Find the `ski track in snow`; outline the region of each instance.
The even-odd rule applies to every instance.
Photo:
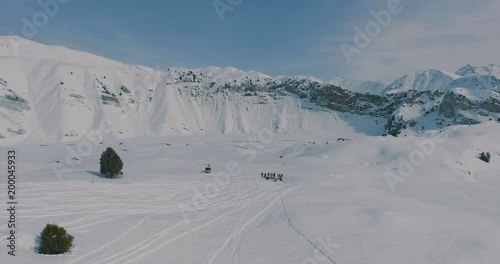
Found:
[[[242,227],[241,224],[246,217],[248,211],[246,212],[237,228],[230,236],[226,241],[216,253],[209,262],[209,264],[213,264],[221,253],[229,244],[235,237],[236,239],[235,246],[231,254],[231,257],[229,263],[233,263],[234,259],[234,252],[237,247],[241,242],[241,238],[243,233],[249,226],[252,223],[259,217],[267,211],[274,206],[274,204],[279,200],[276,197],[270,204],[245,223]],[[286,193],[293,191],[296,188],[292,187]],[[250,206],[254,202],[252,198],[252,202],[245,206],[246,207]]]
[[[182,226],[186,222],[181,222],[174,226],[166,228],[154,236],[144,240],[136,244],[136,246],[131,247],[124,251],[102,260],[94,263],[115,263],[121,260],[130,256],[135,255],[142,250],[148,248],[155,243],[167,235],[171,231],[176,228]],[[215,212],[219,209],[217,208],[209,212],[207,212],[205,216],[200,216],[200,219],[202,219],[214,212]],[[241,198],[239,197],[244,195],[242,194],[229,201],[231,202],[225,206],[230,206],[236,199]]]
[[[229,259],[229,264],[233,264],[235,259],[236,254],[240,247],[242,242],[242,238],[247,229],[246,227],[242,228],[243,229],[238,230],[238,236],[232,251],[231,254],[230,261]],[[301,187],[302,183],[301,181],[292,181],[293,185],[293,187],[286,191],[285,195],[290,192],[294,191],[296,189]],[[249,222],[248,221],[246,225],[248,228],[248,224],[253,222],[253,221],[257,219],[258,216],[264,212],[263,210],[261,213],[255,216]],[[282,200],[281,189],[281,187],[278,187],[279,195],[280,200]],[[272,204],[273,206],[276,202],[276,199]]]
[[[174,143],[171,151],[149,148],[145,150],[127,141],[122,146],[130,150],[124,155],[127,166],[123,179],[111,180],[95,177],[95,163],[88,162],[59,182],[49,163],[39,162],[41,156],[52,161],[64,146],[45,147],[42,153],[29,153],[30,147],[19,146],[19,151],[30,160],[20,164],[19,199],[19,259],[27,263],[102,264],[127,264],[168,262],[217,264],[224,263],[300,263],[312,258],[323,259],[317,263],[383,263],[389,257],[389,263],[403,263],[408,257],[422,263],[482,263],[496,263],[499,225],[498,174],[498,159],[500,151],[492,142],[498,142],[498,126],[491,124],[482,127],[463,127],[453,131],[455,137],[436,149],[435,157],[426,161],[426,165],[414,168],[416,174],[397,184],[395,192],[390,192],[382,176],[386,170],[399,166],[394,157],[414,151],[414,139],[398,139],[397,144],[390,144],[396,139],[377,138],[338,142],[326,137],[331,144],[305,142],[323,142],[316,138],[294,141],[277,140],[273,145],[261,148],[255,161],[241,163],[243,173],[228,178],[216,189],[209,187],[217,182],[217,172],[211,175],[199,174],[198,167],[210,162],[219,171],[234,156],[238,148],[232,141],[201,143],[184,140]],[[75,246],[70,253],[58,257],[36,255],[32,249],[37,235],[45,224],[54,222],[66,228],[75,238]],[[260,177],[261,170],[285,172],[284,182],[265,180]],[[313,238],[320,234],[335,240],[334,252]],[[475,158],[478,151],[490,151],[493,158],[490,164]],[[0,241],[6,241],[8,232],[6,221],[0,224]],[[478,132],[488,134],[484,143],[479,141]],[[188,205],[187,217],[183,213],[181,205]],[[469,171],[477,178],[474,182],[468,179]],[[356,166],[360,161],[367,166]],[[199,196],[208,189],[210,193]]]
[[[328,259],[331,263],[336,264],[336,262],[328,255],[324,252],[317,246],[308,238],[301,232],[297,230],[295,226],[291,223],[290,219],[286,211],[286,209],[283,202],[283,196],[281,192],[281,189],[278,189],[280,201],[284,216],[285,216],[289,227],[296,233],[310,244],[317,250],[326,257],[328,258]]]
[[[176,237],[159,245],[156,247],[136,257],[129,261],[125,262],[125,264],[144,257],[160,249],[174,240],[185,234],[190,233],[214,223],[219,220],[223,217],[235,212],[241,210],[246,207],[252,203],[254,199],[250,202],[241,208],[240,208],[227,212],[213,220],[205,224],[198,226],[191,230],[187,231]],[[275,204],[277,200],[277,197],[274,201],[263,210],[246,223],[241,229],[236,231],[236,233],[240,231],[245,228],[259,216],[260,216]],[[208,263],[214,263],[217,257],[227,245],[225,242],[226,245],[221,249],[219,249],[215,255],[215,259]],[[267,192],[274,190],[269,190],[264,192],[260,195],[255,198],[268,198]],[[226,240],[229,241],[230,239]],[[111,262],[114,263],[116,262]]]
[[[170,201],[159,208],[146,210],[157,212],[143,217],[136,223],[118,236],[94,250],[68,262],[68,264],[87,263],[101,264],[128,263],[135,263],[168,245],[181,237],[207,227],[238,211],[245,210],[244,215],[236,228],[213,255],[209,263],[215,263],[222,252],[234,241],[234,246],[231,253],[229,263],[233,263],[237,249],[241,243],[242,236],[246,229],[260,217],[272,208],[280,198],[276,191],[279,187],[272,182],[266,181],[262,183],[255,183],[254,187],[249,190],[248,183],[243,183],[236,188],[221,192],[220,196],[214,198],[204,207],[208,209],[189,221],[184,220],[174,225],[169,224],[164,229],[159,231],[154,235],[136,243],[125,250],[109,255],[105,255],[106,251],[124,239],[133,232],[138,230],[146,224],[149,219],[158,216],[167,215],[177,211],[176,205],[181,202],[188,202],[190,197],[177,197],[182,194],[172,194],[171,199],[161,195],[157,197],[164,201]],[[44,210],[27,210],[24,212],[33,216],[43,212],[42,217],[51,216],[73,215],[88,212],[85,215],[61,224],[71,231],[76,231],[106,222],[114,222],[119,218],[142,214],[136,209],[146,203],[155,204],[155,200],[150,198],[155,196],[150,194],[146,198],[136,199],[127,206],[113,212],[112,207],[116,206],[117,201],[110,201],[107,208],[106,203],[98,205],[101,209],[96,211],[82,205],[88,203],[74,203],[70,202],[66,205],[62,204],[54,208],[39,206],[43,208],[49,208]],[[263,209],[255,213],[247,221],[249,210],[255,201],[264,202],[269,205]],[[57,211],[66,206],[76,206],[71,214],[56,214],[51,212]],[[203,180],[196,183],[187,183],[184,188],[200,188],[208,182]],[[147,183],[150,192],[155,192],[154,186],[161,189],[162,184],[156,181]],[[51,196],[33,199],[38,203],[51,203],[51,199],[57,199]],[[50,186],[39,185],[33,188],[50,192]],[[285,194],[296,189],[298,185],[291,182],[290,187],[283,193]],[[140,186],[145,187],[145,183],[136,183],[126,189],[134,189]],[[79,193],[74,190],[60,194],[70,194],[74,197],[79,197]],[[91,204],[95,202],[93,198],[88,200]],[[176,235],[174,231],[182,233]]]

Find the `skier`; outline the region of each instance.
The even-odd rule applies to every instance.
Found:
[[[283,174],[282,173],[279,173],[276,179],[275,178],[275,183],[277,180],[284,181],[282,180]]]

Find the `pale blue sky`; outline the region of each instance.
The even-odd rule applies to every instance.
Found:
[[[399,14],[392,14],[390,23],[370,39],[370,44],[352,56],[349,64],[339,46],[343,42],[354,46],[355,26],[363,30],[368,23],[375,21],[370,11],[388,10],[388,3],[395,0],[363,0],[357,1],[309,0],[297,1],[243,0],[224,14],[221,20],[212,0],[182,0],[144,1],[118,0],[40,0],[44,3],[56,1],[69,3],[59,5],[59,10],[31,39],[42,43],[59,45],[96,54],[127,63],[164,68],[174,66],[196,67],[219,66],[231,66],[245,70],[255,70],[272,75],[307,75],[328,79],[334,76],[357,79],[376,79],[390,81],[408,72],[430,68],[435,68],[454,72],[461,66],[467,64],[487,64],[499,62],[500,31],[498,31],[500,6],[497,1],[489,0],[465,1],[458,0],[422,1],[401,0]],[[46,12],[37,0],[0,0],[0,35],[12,34],[23,36],[23,28],[26,20],[32,22],[38,12]],[[229,5],[239,0],[216,0]]]

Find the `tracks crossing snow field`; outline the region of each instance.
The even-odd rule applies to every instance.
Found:
[[[280,198],[277,191],[281,187],[273,187],[257,184],[251,189],[249,185],[243,186],[236,192],[227,193],[223,195],[223,201],[218,200],[207,206],[207,211],[198,216],[195,220],[188,221],[180,221],[174,225],[170,225],[153,236],[138,242],[135,246],[129,247],[122,251],[110,256],[103,256],[101,252],[123,238],[127,235],[122,235],[97,250],[70,262],[70,264],[77,263],[86,263],[91,257],[100,259],[92,262],[96,264],[107,263],[107,264],[122,263],[135,263],[161,249],[167,246],[178,239],[204,228],[209,228],[226,218],[232,218],[234,213],[245,210],[245,214],[241,219],[237,227],[224,243],[214,254],[212,258],[208,263],[214,264],[220,254],[229,245],[232,240],[235,240],[235,247],[241,242],[242,234],[247,227],[273,207]],[[249,209],[256,201],[263,203],[268,204],[265,208],[259,210],[247,221]],[[145,219],[143,219],[136,225],[125,232],[127,234],[143,224]],[[283,193],[286,194],[297,188],[297,186],[291,186]],[[234,259],[234,254],[232,254],[231,263],[233,263]]]
[[[500,256],[496,249],[499,245],[500,221],[498,191],[500,181],[498,177],[499,165],[495,159],[488,164],[478,160],[472,152],[470,160],[461,150],[465,147],[500,154],[500,149],[487,148],[491,143],[478,144],[475,136],[466,136],[436,148],[436,159],[428,159],[425,166],[415,167],[415,174],[393,192],[389,190],[382,176],[386,170],[398,166],[397,155],[414,151],[414,139],[401,139],[396,146],[391,139],[381,138],[324,144],[307,144],[311,139],[292,141],[277,140],[270,146],[257,150],[259,154],[253,162],[240,161],[243,172],[226,180],[229,184],[208,189],[216,181],[216,173],[209,175],[198,173],[205,163],[211,163],[217,171],[225,166],[223,162],[216,164],[215,160],[227,161],[233,159],[238,150],[237,144],[223,140],[219,142],[172,142],[171,146],[152,148],[141,140],[142,145],[127,141],[119,147],[129,151],[118,151],[126,167],[124,178],[115,180],[101,179],[93,171],[101,149],[86,157],[82,164],[60,182],[47,162],[40,162],[42,156],[47,160],[60,160],[61,146],[19,148],[25,155],[19,176],[19,256],[13,263],[68,264],[230,263],[287,263],[383,263],[403,263],[409,258],[421,263],[496,263]],[[55,223],[64,227],[75,237],[75,246],[70,254],[59,256],[41,256],[33,253],[36,237],[46,223]],[[268,181],[260,177],[261,171],[285,172],[285,182]],[[500,140],[494,127],[479,132],[492,131],[488,143]],[[189,205],[195,208],[187,217],[178,205]],[[7,226],[0,223],[0,241],[5,241]],[[477,177],[472,181],[464,175],[464,170]],[[6,255],[0,255],[0,263],[8,262]],[[479,133],[464,128],[461,133]],[[317,142],[336,142],[330,138]],[[200,195],[207,190],[211,195]]]
[[[204,177],[186,177],[181,180],[159,177],[154,180],[138,182],[121,181],[115,182],[40,182],[23,184],[23,208],[21,216],[27,222],[51,221],[53,219],[66,219],[59,224],[78,237],[98,229],[103,225],[110,225],[131,217],[139,220],[129,223],[129,227],[116,232],[103,243],[90,251],[88,246],[84,252],[77,243],[72,254],[72,258],[68,258],[67,264],[90,263],[98,264],[139,263],[145,258],[167,247],[180,238],[187,237],[201,230],[215,228],[222,223],[233,223],[243,211],[244,213],[236,226],[219,247],[215,249],[208,263],[219,263],[222,251],[230,250],[229,263],[235,263],[237,251],[241,244],[244,232],[257,220],[276,208],[275,204],[281,200],[280,192],[283,188],[283,196],[299,188],[302,182],[291,180],[287,183],[266,181],[257,176],[245,176],[231,179],[231,186],[220,189],[219,193],[209,198],[189,221],[181,217],[178,205],[192,203],[194,193],[190,190],[200,190],[214,180]],[[137,240],[138,234],[147,233],[156,218],[154,234]],[[176,219],[168,221],[158,224],[158,219]],[[1,226],[0,231],[7,227]]]

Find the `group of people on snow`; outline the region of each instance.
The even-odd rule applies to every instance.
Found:
[[[276,182],[278,180],[283,181],[283,173],[261,173],[261,177],[266,179],[267,180],[272,179]]]

